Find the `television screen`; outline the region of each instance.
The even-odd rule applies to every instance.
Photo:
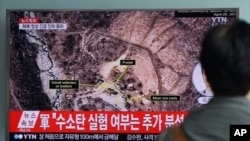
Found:
[[[102,140],[117,140],[121,141],[132,140],[153,140],[162,130],[175,124],[181,123],[190,110],[206,104],[214,95],[206,89],[202,77],[202,73],[199,61],[200,44],[204,33],[209,27],[219,24],[225,24],[238,18],[239,14],[237,7],[224,9],[191,9],[147,10],[94,10],[90,11],[78,10],[7,10],[7,19],[8,71],[7,84],[8,88],[7,95],[9,104],[7,108],[8,114],[8,134],[9,140]]]

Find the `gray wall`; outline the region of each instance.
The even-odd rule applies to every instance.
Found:
[[[6,43],[6,15],[6,9],[153,9],[176,8],[231,8],[233,7],[240,8],[240,18],[246,20],[250,22],[250,15],[249,17],[250,10],[249,8],[250,4],[250,0],[190,0],[0,0],[0,81],[0,95],[1,93],[0,102],[0,140],[5,141],[5,135],[6,131],[5,127],[6,123],[6,119],[5,116],[7,112],[6,109],[6,86],[7,88],[5,73],[6,75],[6,48],[7,50]]]

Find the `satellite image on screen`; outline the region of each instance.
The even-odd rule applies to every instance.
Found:
[[[195,87],[192,82],[192,75],[195,67],[198,63],[200,44],[204,33],[208,28],[217,24],[225,24],[236,18],[235,11],[231,11],[231,15],[215,15],[222,12],[210,11],[177,11],[173,10],[155,11],[152,10],[132,11],[47,11],[11,11],[9,17],[9,38],[8,42],[9,46],[9,76],[8,80],[9,86],[9,108],[12,110],[35,110],[102,111],[187,111],[202,104],[197,100],[203,96]],[[185,12],[189,12],[185,17]]]

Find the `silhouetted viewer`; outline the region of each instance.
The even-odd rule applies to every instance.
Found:
[[[200,57],[201,66],[204,70],[204,78],[207,82],[207,88],[210,88],[214,94],[214,98],[206,105],[192,111],[189,114],[181,125],[168,128],[159,135],[156,141],[230,141],[230,131],[229,129],[230,125],[241,125],[246,124],[250,125],[250,24],[244,21],[240,20],[239,21],[235,21],[227,25],[218,25],[208,30],[203,39]],[[250,134],[250,130],[246,131]]]

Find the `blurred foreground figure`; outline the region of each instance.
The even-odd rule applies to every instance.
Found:
[[[214,98],[206,105],[190,112],[189,114],[181,125],[168,128],[159,135],[156,141],[229,141],[230,136],[229,131],[230,124],[250,124],[250,24],[243,21],[236,21],[228,25],[219,25],[210,29],[205,35],[202,43],[202,47],[200,57],[201,66],[204,71],[204,78],[207,82],[207,89],[211,89],[214,94]]]

